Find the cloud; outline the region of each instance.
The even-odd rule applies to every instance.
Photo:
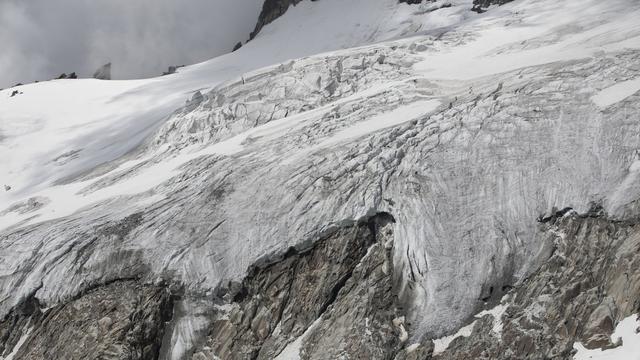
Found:
[[[27,0],[0,0],[0,87],[6,87],[16,83],[50,79],[62,73],[76,72],[81,76],[90,76],[102,63],[113,62],[112,73],[114,78],[138,78],[158,75],[170,65],[192,64],[229,52],[237,42],[246,40],[256,23],[263,0]]]

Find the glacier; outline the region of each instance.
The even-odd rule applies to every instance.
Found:
[[[243,281],[255,264],[271,264],[295,249],[301,257],[314,243],[386,213],[393,218],[393,247],[389,259],[380,248],[354,257],[384,279],[389,274],[375,262],[393,263],[393,288],[404,317],[397,327],[409,328],[408,345],[453,334],[492,308],[514,288],[524,289],[557,252],[560,233],[578,234],[573,227],[621,227],[639,215],[640,113],[640,3],[632,0],[596,1],[519,0],[475,14],[467,0],[408,5],[389,0],[301,2],[264,28],[252,41],[233,53],[154,79],[117,81],[59,80],[21,86],[21,94],[9,97],[11,89],[0,91],[1,182],[10,189],[0,193],[0,313],[4,316],[31,297],[44,309],[68,302],[94,288],[122,280],[164,285],[180,295],[162,351],[164,358],[182,359],[194,354],[211,326],[216,293],[228,284]],[[605,213],[610,225],[575,216],[595,212]],[[451,351],[466,351],[461,339],[452,341]],[[316,318],[313,331],[326,331]],[[627,318],[635,309],[621,306]],[[305,341],[315,337],[304,329]]]

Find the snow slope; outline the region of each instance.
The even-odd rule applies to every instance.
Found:
[[[119,81],[103,81],[91,79],[71,80],[56,80],[18,87],[20,94],[11,98],[12,88],[0,92],[0,151],[11,154],[0,159],[1,176],[0,184],[11,187],[10,191],[0,193],[0,204],[10,204],[38,196],[48,196],[43,191],[127,153],[138,145],[161,124],[196,91],[209,89],[221,83],[238,78],[242,74],[267,65],[326,51],[356,46],[419,31],[429,26],[438,27],[459,21],[467,16],[469,1],[461,1],[459,6],[445,9],[445,14],[422,15],[422,6],[397,5],[395,0],[379,0],[374,3],[363,0],[346,3],[336,0],[315,4],[303,2],[263,30],[257,38],[236,52],[199,64],[180,69],[179,74],[143,80]],[[5,227],[19,220],[3,218],[0,222],[0,227]],[[70,201],[65,190],[65,202]]]
[[[638,189],[634,184],[640,128],[630,117],[640,112],[634,86],[618,86],[640,77],[640,3],[632,0],[596,1],[521,0],[476,16],[469,11],[470,1],[454,2],[454,6],[429,12],[429,7],[399,5],[390,0],[303,2],[267,27],[257,38],[238,52],[187,68],[172,76],[138,81],[57,81],[20,87],[23,94],[0,93],[0,148],[9,155],[0,158],[1,182],[13,187],[0,195],[1,311],[6,311],[24,295],[35,292],[43,304],[59,302],[96,283],[128,276],[179,281],[195,294],[207,293],[223,280],[237,279],[259,258],[314,239],[342,222],[385,210],[396,218],[395,264],[402,279],[401,296],[411,311],[412,332],[437,336],[453,333],[479,306],[489,287],[499,288],[519,281],[549,255],[550,244],[536,235],[536,219],[566,205],[584,213],[594,201],[602,203],[612,216],[624,218],[638,214]],[[123,235],[100,234],[140,216],[143,222]],[[191,333],[175,339],[175,349],[188,349]],[[605,90],[607,102],[593,101]],[[190,329],[188,315],[183,329]]]
[[[637,47],[640,42],[639,25],[635,18],[636,12],[628,10],[629,2],[621,0],[593,4],[540,2],[534,6],[526,2],[507,5],[470,21],[469,1],[459,0],[450,8],[438,9],[445,1],[420,6],[398,5],[393,0],[380,0],[373,4],[365,0],[354,1],[347,4],[337,0],[330,0],[317,4],[302,2],[264,30],[257,38],[239,51],[204,63],[188,67],[174,75],[144,80],[123,81],[77,80],[56,80],[19,87],[21,94],[10,98],[11,88],[0,92],[0,149],[12,155],[0,158],[0,166],[3,170],[0,183],[11,187],[10,191],[0,193],[0,203],[10,204],[45,195],[42,191],[119,157],[134,149],[195,91],[208,89],[254,69],[286,60],[340,48],[347,48],[418,32],[439,34],[450,25],[465,24],[456,29],[456,41],[462,41],[461,46],[452,47],[446,40],[436,43],[428,41],[422,46],[429,49],[425,61],[416,64],[416,69],[425,76],[440,79],[469,79],[534,65],[584,58],[603,51],[613,51]],[[622,92],[622,99],[638,91],[635,79],[616,85],[593,97],[593,101],[601,107],[618,101],[608,99]],[[25,217],[7,219],[6,215],[0,222],[4,228]],[[63,193],[68,202],[69,190]]]
[[[640,359],[640,334],[636,331],[640,325],[637,314],[631,316],[622,320],[616,327],[615,331],[611,336],[611,340],[613,344],[617,344],[620,346],[610,349],[595,349],[591,350],[586,348],[580,343],[573,344],[577,353],[572,357],[576,360],[623,360],[636,360]]]

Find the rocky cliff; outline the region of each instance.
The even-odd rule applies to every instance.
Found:
[[[173,306],[170,292],[163,287],[143,284],[133,279],[115,281],[92,289],[63,304],[48,308],[43,308],[35,297],[26,298],[8,314],[0,324],[0,348],[4,359],[158,359],[166,324],[172,318]]]
[[[596,207],[595,211],[582,215],[577,214],[571,210],[564,214],[558,214],[544,220],[539,227],[553,245],[553,251],[544,265],[514,289],[510,289],[499,304],[500,312],[478,316],[474,320],[470,334],[456,338],[449,345],[447,349],[436,355],[434,359],[512,359],[516,358],[537,359],[571,359],[575,353],[574,344],[578,342],[589,348],[613,348],[620,345],[611,343],[611,335],[620,321],[640,311],[640,273],[637,269],[640,262],[640,236],[638,218],[620,221],[608,219],[606,214]]]
[[[254,31],[250,35],[249,40],[253,39],[260,31],[263,27],[272,22],[276,19],[280,17],[287,11],[290,6],[294,6],[303,0],[265,0],[256,25]]]

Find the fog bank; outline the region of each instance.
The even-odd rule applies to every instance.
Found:
[[[0,0],[0,83],[0,87],[6,87],[19,82],[23,83],[49,79],[63,73],[75,72],[82,77],[90,76],[101,64],[111,62],[113,79],[126,79],[160,75],[170,65],[192,64],[229,52],[237,42],[246,40],[256,24],[263,0],[27,0]]]

